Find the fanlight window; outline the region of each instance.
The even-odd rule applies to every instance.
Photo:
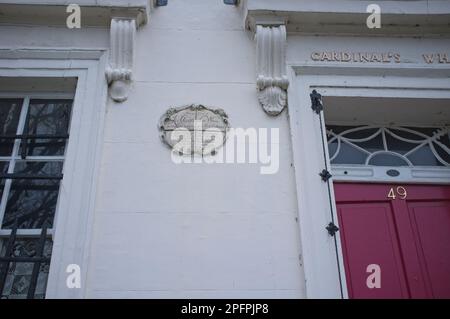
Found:
[[[373,126],[343,126],[327,125],[327,134],[329,153],[331,164],[361,165],[382,166],[433,166],[450,167],[450,127],[431,128],[405,127]]]

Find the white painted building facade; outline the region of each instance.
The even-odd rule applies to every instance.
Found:
[[[148,0],[63,0],[0,0],[0,99],[19,99],[25,106],[37,99],[73,99],[69,136],[63,158],[64,163],[53,225],[47,234],[53,242],[46,294],[46,298],[348,298],[341,233],[331,236],[325,227],[331,222],[339,226],[333,188],[334,181],[415,183],[445,185],[450,183],[449,165],[413,165],[397,168],[398,176],[385,175],[385,166],[333,164],[331,150],[325,147],[327,139],[325,125],[349,126],[358,125],[425,127],[447,127],[450,123],[450,1],[377,1],[381,8],[381,29],[369,29],[366,24],[368,1],[338,0],[240,0],[237,5],[226,5],[220,0],[169,0],[165,7]],[[279,169],[275,174],[261,175],[259,163],[211,164],[175,164],[170,149],[161,141],[158,122],[168,108],[199,104],[226,111],[232,128],[279,128]],[[68,29],[66,6],[74,1],[81,6],[81,28]],[[81,288],[68,288],[68,265],[79,265]],[[311,109],[313,89],[322,94],[325,111],[317,113]],[[39,236],[39,230],[18,228],[17,236]],[[12,227],[3,227],[0,233],[5,244]],[[326,168],[334,177],[324,182],[319,175]],[[6,201],[2,206],[2,218],[9,213]]]

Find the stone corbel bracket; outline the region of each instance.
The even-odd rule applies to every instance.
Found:
[[[132,78],[135,41],[137,26],[135,18],[111,18],[110,37],[110,48],[109,63],[106,69],[106,76],[109,87],[109,94],[112,99],[117,102],[122,102],[127,100],[131,86]]]
[[[289,83],[286,72],[286,29],[285,25],[269,25],[271,26],[256,25],[257,68],[257,77],[258,99],[265,112],[270,115],[275,116],[281,113],[287,104],[287,90]]]

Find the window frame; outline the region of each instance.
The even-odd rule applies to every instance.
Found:
[[[54,100],[55,99],[74,99],[74,93],[57,93],[57,98],[50,93],[42,92],[32,93],[34,92],[24,93],[19,92],[15,93],[5,93],[0,91],[0,99],[7,98],[22,99],[22,104],[18,126],[18,130],[23,132],[24,127],[29,110],[30,101],[34,99]],[[54,156],[27,156],[26,160],[23,160],[18,153],[21,142],[16,139],[13,143],[14,144],[11,156],[0,156],[0,162],[8,162],[12,161],[16,164],[18,161],[33,162],[31,161],[45,162],[58,161],[63,162],[62,172],[64,172],[64,163],[66,154]],[[2,226],[3,221],[6,210],[7,202],[10,189],[7,192],[3,191],[0,207],[0,238],[7,238],[11,233],[11,229],[3,229]],[[17,229],[17,237],[29,237],[38,238],[41,233],[41,229]],[[47,235],[51,237],[53,234],[53,227],[47,229]],[[55,215],[56,217],[61,185],[58,190],[58,197],[56,205]],[[7,179],[4,188],[7,189],[7,184],[11,185],[13,180]],[[65,150],[65,152],[69,142],[68,138]],[[17,153],[15,157],[15,153],[14,149],[17,149]],[[9,166],[7,170],[11,170],[11,166]]]
[[[60,183],[60,190],[54,219],[53,230],[49,232],[53,242],[53,247],[46,292],[46,298],[85,298],[87,293],[87,273],[90,251],[90,242],[94,220],[95,200],[101,156],[101,143],[103,136],[103,126],[106,113],[107,85],[104,74],[107,60],[107,53],[103,50],[87,50],[75,51],[62,49],[30,49],[18,50],[0,49],[0,77],[27,78],[57,78],[68,77],[77,79],[76,89],[73,98],[72,113],[69,136],[64,163],[64,176]],[[72,264],[80,265],[81,275],[81,289],[71,289],[67,287],[66,282],[67,277],[66,268]],[[33,92],[21,92],[21,94],[30,94],[38,98],[49,97],[45,93]],[[16,92],[5,92],[2,97],[19,96]],[[50,95],[52,99],[60,98],[67,95],[60,93]],[[42,59],[43,51],[48,58]],[[27,235],[26,231],[22,231],[22,235]]]

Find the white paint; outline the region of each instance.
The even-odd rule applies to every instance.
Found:
[[[305,296],[296,218],[295,189],[286,114],[272,119],[262,111],[256,96],[255,44],[250,33],[244,29],[238,8],[223,5],[222,1],[195,0],[186,5],[185,1],[173,0],[167,7],[155,8],[148,25],[140,28],[136,36],[136,55],[133,88],[126,102],[108,105],[99,192],[88,282],[88,297],[103,298],[115,297],[126,298],[254,298],[300,298]],[[182,106],[191,103],[200,103],[215,108],[223,108],[229,116],[233,127],[280,128],[280,165],[278,175],[260,175],[260,164],[174,164],[171,159],[171,152],[159,139],[157,127],[158,119],[170,107]]]

